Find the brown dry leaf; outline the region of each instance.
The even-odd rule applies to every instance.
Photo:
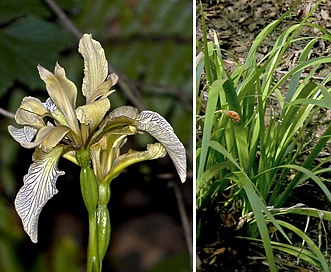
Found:
[[[303,13],[302,12],[303,17],[306,17],[309,13],[311,9],[311,3],[307,3],[309,4],[304,8]]]
[[[215,255],[223,254],[225,252],[226,248],[224,247],[220,248],[217,249],[217,251],[216,249],[212,255],[212,257],[217,256]]]
[[[211,265],[215,263],[217,256],[213,256],[215,257],[209,262],[209,265]]]
[[[330,19],[328,12],[329,11],[327,11],[323,9],[321,11],[321,17],[326,21]]]

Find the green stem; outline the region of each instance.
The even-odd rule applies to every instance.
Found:
[[[80,181],[82,196],[86,207],[88,212],[89,228],[88,246],[87,253],[87,272],[101,272],[101,264],[103,257],[100,257],[99,248],[99,234],[98,224],[99,218],[99,212],[97,215],[97,208],[99,199],[99,195],[98,182],[91,167],[91,162],[89,150],[81,149],[77,151],[76,157],[79,164],[81,168],[80,175]]]
[[[93,213],[89,213],[89,236],[88,240],[87,261],[87,272],[101,272],[101,262],[99,259],[98,238],[98,231],[96,218],[96,214],[94,211]]]

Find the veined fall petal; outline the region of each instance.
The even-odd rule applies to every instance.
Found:
[[[162,116],[155,112],[149,111],[142,111],[139,116],[136,120],[138,121],[137,129],[143,131],[147,132],[160,142],[164,147],[167,151],[175,166],[180,178],[183,183],[186,179],[186,152],[184,147],[174,132],[171,126]]]
[[[37,129],[34,128],[29,126],[24,126],[24,127],[19,129],[15,127],[10,125],[9,127],[8,125],[8,130],[10,134],[22,147],[29,148],[33,148],[39,145],[39,143],[31,143],[37,132]]]
[[[24,229],[31,238],[32,242],[36,243],[38,239],[38,220],[42,209],[49,199],[58,192],[56,185],[57,178],[65,173],[57,168],[58,161],[62,153],[63,147],[57,146],[49,153],[44,153],[42,150],[37,148],[33,156],[33,162],[23,180],[24,184],[17,194],[15,201],[15,208],[22,221]]]
[[[129,106],[124,106],[115,109],[107,115],[104,122],[101,126],[102,130],[106,131],[111,129],[112,130],[116,127],[126,125],[135,126],[138,130],[143,131],[148,133],[160,142],[164,147],[168,153],[174,164],[181,180],[183,183],[186,179],[186,152],[184,147],[174,132],[171,126],[162,116],[155,112],[149,111],[143,111],[139,114],[138,110],[136,108]]]
[[[108,65],[103,48],[98,41],[93,40],[91,34],[84,34],[82,38],[80,39],[78,51],[83,56],[84,60],[84,75],[82,89],[83,94],[86,98],[87,104],[91,103],[94,91],[104,82],[107,77],[108,73]]]

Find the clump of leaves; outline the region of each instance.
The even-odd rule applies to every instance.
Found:
[[[258,49],[266,38],[299,2],[297,2],[287,13],[263,29],[253,42],[244,65],[237,63],[237,68],[230,74],[225,70],[219,43],[215,34],[214,42],[207,42],[206,27],[203,16],[204,35],[201,49],[203,56],[197,64],[197,80],[204,70],[206,78],[208,98],[204,116],[197,119],[197,127],[202,129],[202,137],[197,144],[197,208],[198,236],[205,226],[204,209],[218,205],[219,197],[227,191],[231,192],[221,209],[239,200],[242,201],[241,216],[244,223],[245,237],[239,237],[264,247],[270,271],[277,271],[273,250],[277,249],[306,261],[324,270],[329,271],[327,261],[321,250],[304,231],[287,222],[279,219],[278,214],[298,214],[320,218],[330,220],[330,212],[310,208],[299,203],[293,207],[283,207],[294,189],[305,181],[315,182],[331,203],[331,193],[319,175],[330,170],[324,167],[328,160],[324,160],[317,165],[313,163],[331,136],[331,126],[327,128],[322,137],[316,140],[316,144],[308,151],[308,140],[307,129],[315,113],[321,108],[331,108],[331,89],[327,87],[331,77],[327,76],[320,82],[314,81],[314,74],[318,68],[331,61],[331,56],[310,58],[310,51],[320,39],[330,41],[330,33],[317,25],[306,23],[314,8],[301,23],[292,26],[279,36],[271,50],[259,62],[257,56]],[[306,42],[295,66],[278,79],[276,78],[277,70],[282,63],[284,54],[289,47],[296,42]],[[296,37],[303,26],[317,28],[324,34],[319,37]],[[303,249],[299,246],[292,245],[290,240],[286,234],[288,230],[294,233],[306,242],[309,248]],[[272,241],[268,229],[269,222],[279,231],[288,243]],[[304,152],[309,154],[302,163],[297,159]],[[198,103],[197,114],[201,113],[201,103]],[[287,88],[286,95],[281,91],[285,84]],[[196,85],[200,87],[200,80]],[[307,74],[303,75],[308,70]]]

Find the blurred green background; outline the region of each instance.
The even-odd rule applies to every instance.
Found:
[[[108,61],[120,78],[116,92],[110,96],[112,108],[125,105],[133,105],[141,110],[148,109],[158,112],[169,121],[188,151],[188,181],[182,185],[169,158],[133,165],[113,181],[112,195],[109,207],[112,225],[112,236],[110,246],[104,262],[104,271],[178,271],[190,271],[190,260],[174,190],[168,184],[173,181],[178,184],[191,225],[192,223],[192,141],[193,21],[193,2],[188,0],[125,0],[105,1],[60,0],[56,2],[81,33],[89,33],[103,45]],[[67,173],[58,179],[57,186],[59,193],[50,200],[44,208],[39,219],[39,243],[33,244],[24,232],[14,207],[14,199],[31,162],[32,150],[23,149],[8,135],[7,126],[14,123],[13,119],[0,114],[0,271],[6,272],[27,271],[85,271],[85,255],[88,231],[87,216],[80,193],[79,182],[79,168],[61,158],[59,168]],[[83,75],[83,60],[77,50],[78,40],[53,11],[47,1],[27,0],[0,0],[0,107],[14,114],[24,96],[35,96],[45,102],[48,95],[35,67],[39,64],[52,71],[57,60],[66,71],[67,77],[80,88]],[[144,135],[130,138],[128,148],[141,149],[154,139]]]

